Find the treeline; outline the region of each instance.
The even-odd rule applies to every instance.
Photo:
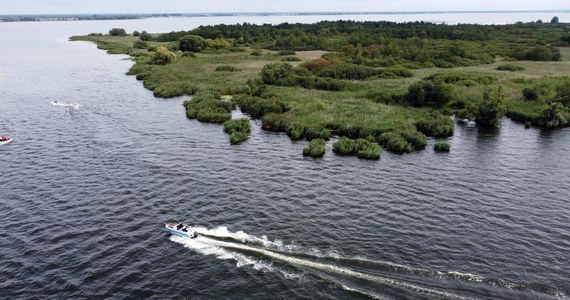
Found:
[[[420,22],[399,23],[383,21],[375,22],[335,21],[325,21],[313,24],[285,23],[277,25],[264,24],[260,25],[246,23],[233,25],[201,26],[191,31],[175,31],[153,36],[153,41],[164,42],[180,42],[191,37],[203,39],[204,47],[227,48],[247,45],[273,50],[302,51],[309,50],[322,50],[338,52],[339,58],[354,64],[381,67],[400,65],[409,68],[420,68],[439,67],[448,68],[492,63],[497,55],[518,60],[553,61],[560,60],[561,56],[557,46],[569,45],[570,37],[563,32],[567,29],[564,24],[523,23],[508,25],[483,25],[467,24],[451,25]]]

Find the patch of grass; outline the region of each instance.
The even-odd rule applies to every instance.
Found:
[[[388,132],[380,135],[378,141],[382,146],[393,152],[400,153],[405,153],[412,152],[415,148],[407,141],[401,135],[394,132]]]
[[[338,141],[333,144],[333,152],[342,155],[355,155],[359,158],[366,159],[380,159],[381,153],[381,149],[379,145],[373,142],[371,142],[365,139],[352,139],[345,137],[341,137]]]
[[[449,152],[451,147],[452,146],[448,143],[443,141],[439,141],[434,144],[434,150],[440,152]]]
[[[242,142],[248,139],[248,135],[250,132],[250,123],[248,119],[243,118],[243,119],[228,120],[224,124],[224,131],[230,134],[230,140],[231,144],[237,144]]]
[[[290,57],[285,57],[281,60],[283,61],[288,62],[298,62],[302,61],[301,59],[297,57],[292,56]]]
[[[430,114],[427,118],[423,119],[416,123],[417,130],[423,133],[428,136],[441,137],[445,137],[453,135],[454,129],[454,124],[452,120],[448,117],[438,114]]]
[[[222,65],[224,66],[220,66],[216,67],[215,71],[221,72],[219,71],[228,72],[236,72],[241,71],[241,70],[235,67],[227,65]]]
[[[323,139],[314,139],[312,140],[311,140],[308,146],[303,149],[303,155],[307,156],[316,157],[322,157],[325,153],[325,140]]]
[[[496,69],[500,71],[508,71],[513,72],[524,71],[525,69],[524,67],[514,64],[502,64],[498,66],[497,67]]]
[[[190,100],[184,101],[183,105],[186,109],[187,118],[196,119],[202,122],[215,123],[221,124],[231,119],[231,103],[219,99],[219,95],[208,91],[198,93]]]

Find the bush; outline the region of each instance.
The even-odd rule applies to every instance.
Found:
[[[301,61],[301,59],[297,57],[285,57],[281,60],[287,62],[294,62]]]
[[[133,48],[140,49],[147,49],[148,45],[148,43],[144,41],[139,41],[141,40],[134,42],[133,44]]]
[[[308,89],[328,90],[333,91],[339,91],[345,89],[348,85],[348,84],[340,80],[329,78],[322,78],[310,76],[299,76],[294,75],[284,78],[275,83],[276,85],[289,86],[299,86]]]
[[[525,87],[523,90],[523,95],[525,99],[530,100],[537,100],[539,97],[539,92],[537,88],[538,87]]]
[[[400,134],[393,132],[387,132],[379,135],[378,141],[382,146],[393,152],[400,153],[408,152],[408,153],[413,151],[415,148],[400,135]]]
[[[418,121],[416,125],[417,130],[428,136],[441,137],[445,137],[453,135],[454,129],[454,122],[450,118],[440,114],[430,114],[426,119]]]
[[[422,133],[418,131],[409,130],[400,132],[400,134],[407,142],[411,144],[414,149],[420,149],[424,148],[427,144],[427,137]]]
[[[228,133],[239,132],[249,133],[251,128],[249,120],[245,118],[241,118],[243,119],[235,119],[227,121],[223,124],[224,126],[224,132]]]
[[[260,78],[257,78],[253,79],[248,79],[247,84],[248,88],[247,93],[253,96],[261,96],[264,92],[266,90],[266,86]]]
[[[230,134],[230,143],[233,144],[238,144],[248,139],[248,135],[247,133],[239,132],[234,132]]]
[[[125,30],[121,28],[114,28],[109,31],[109,35],[114,36],[127,36],[127,34]]]
[[[290,64],[282,62],[275,62],[277,63],[266,64],[262,69],[260,74],[263,82],[266,84],[277,84],[281,80],[290,76],[293,72],[293,68]]]
[[[200,52],[205,49],[207,45],[205,40],[202,37],[194,35],[188,35],[181,37],[179,40],[179,48],[181,51]]]
[[[503,65],[499,65],[496,69],[502,71],[509,71],[513,72],[520,71],[524,71],[525,69],[524,67],[513,64],[501,64]]]
[[[486,90],[484,95],[483,102],[480,104],[476,119],[478,125],[489,127],[497,127],[500,125],[501,119],[505,114],[507,110],[507,97],[503,91],[502,86],[496,86],[498,87],[493,87]]]
[[[391,79],[406,78],[413,77],[413,72],[407,69],[400,67],[389,67],[379,71],[379,74],[376,76],[383,79]]]
[[[318,139],[328,140],[330,137],[331,133],[328,129],[320,127],[309,127],[305,128],[305,136],[307,140]]]
[[[376,160],[381,159],[380,158],[382,151],[381,147],[377,144],[370,142],[369,142],[367,146],[364,147],[357,153],[357,157],[363,159],[374,159]]]
[[[142,31],[139,36],[139,39],[142,41],[151,41],[152,39],[152,35],[145,31]]]
[[[343,64],[334,64],[330,66],[319,69],[315,71],[316,76],[325,77],[336,79],[355,80],[362,80],[377,75],[381,72],[379,70],[374,68],[353,64],[341,63]]]
[[[327,68],[339,63],[340,62],[336,59],[332,58],[319,58],[302,64],[302,67],[304,67],[311,71],[313,71],[319,69]]]
[[[355,155],[360,158],[367,159],[379,159],[381,154],[381,148],[377,144],[364,139],[358,139],[354,140],[347,137],[341,137],[338,141],[333,144],[333,152],[342,155]]]
[[[219,71],[234,72],[241,71],[241,70],[235,67],[227,65],[222,65],[224,66],[219,66],[214,70]]]
[[[539,46],[528,48],[518,48],[513,52],[512,56],[518,60],[543,61],[559,61],[561,58],[560,50],[555,47],[550,47],[539,45]]]
[[[262,56],[263,54],[261,51],[257,50],[253,51],[250,55],[255,56]]]
[[[283,102],[279,100],[274,98],[268,99],[247,95],[239,95],[234,97],[234,102],[240,107],[242,111],[248,114],[254,118],[259,118],[269,113],[281,113],[285,112],[289,109]]]
[[[187,118],[196,119],[202,122],[215,123],[219,123],[221,124],[231,119],[231,103],[220,100],[218,95],[211,92],[199,92],[194,95],[192,99],[183,103],[186,109]]]
[[[422,80],[413,84],[409,87],[407,95],[405,96],[407,103],[413,106],[418,107],[428,106],[433,107],[440,107],[448,103],[452,99],[453,93],[453,87],[450,85],[438,80],[434,82],[429,80]]]
[[[271,113],[264,115],[262,119],[262,127],[264,130],[281,132],[285,131],[286,127],[286,120],[284,115],[282,114],[274,113]]]
[[[247,140],[250,129],[250,124],[249,120],[244,118],[244,119],[227,120],[224,124],[224,132],[230,133],[230,140],[231,144],[237,144],[243,141]]]
[[[488,85],[496,82],[497,78],[494,76],[486,73],[470,72],[470,73],[454,71],[450,71],[446,72],[441,72],[433,74],[425,78],[425,80],[435,82],[439,81],[448,84],[463,86],[471,86],[479,84],[484,85]]]
[[[207,39],[205,40],[207,48],[211,48],[219,50],[220,49],[228,49],[232,48],[233,44],[233,40],[229,39],[221,38],[217,38],[215,39]]]
[[[151,62],[154,64],[163,65],[171,63],[176,61],[176,55],[163,46],[158,46],[160,47],[157,47],[156,51],[151,54]]]
[[[311,140],[308,146],[303,149],[303,155],[308,156],[317,157],[321,157],[324,155],[325,151],[325,140],[321,139],[315,139]]]
[[[132,35],[135,37],[136,37],[140,36],[140,32],[138,31],[133,31]]]
[[[451,147],[452,146],[448,143],[443,141],[439,141],[434,144],[434,149],[435,151],[444,152],[449,152]]]

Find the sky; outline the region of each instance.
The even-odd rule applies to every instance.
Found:
[[[0,0],[0,14],[52,14],[83,13],[87,14],[104,13],[193,13],[216,12],[347,12],[370,11],[463,11],[476,10],[480,11],[509,10],[570,10],[570,0],[544,0],[540,1],[516,0],[380,0],[95,0]]]

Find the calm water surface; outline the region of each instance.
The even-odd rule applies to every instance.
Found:
[[[181,104],[184,99],[157,100],[136,79],[124,75],[132,63],[124,56],[108,55],[89,43],[66,41],[70,35],[106,31],[112,27],[159,32],[192,28],[201,24],[251,22],[314,21],[322,17],[181,18],[121,21],[0,24],[0,134],[14,137],[14,142],[0,147],[0,299],[35,298],[187,298],[200,299],[289,298],[474,299],[565,299],[570,293],[570,154],[570,130],[527,129],[506,119],[498,131],[485,131],[457,125],[450,154],[433,153],[431,140],[426,150],[402,156],[385,152],[379,162],[336,156],[329,150],[321,161],[303,157],[300,153],[307,142],[291,142],[286,135],[261,131],[256,121],[249,141],[232,147],[221,127],[186,119]],[[177,218],[200,226],[201,237],[195,240],[174,239],[161,230],[164,223]],[[79,104],[73,107],[51,105],[52,101]],[[495,23],[510,22],[511,14]],[[549,16],[524,15],[531,20]],[[361,19],[381,19],[377,16],[365,16]]]

